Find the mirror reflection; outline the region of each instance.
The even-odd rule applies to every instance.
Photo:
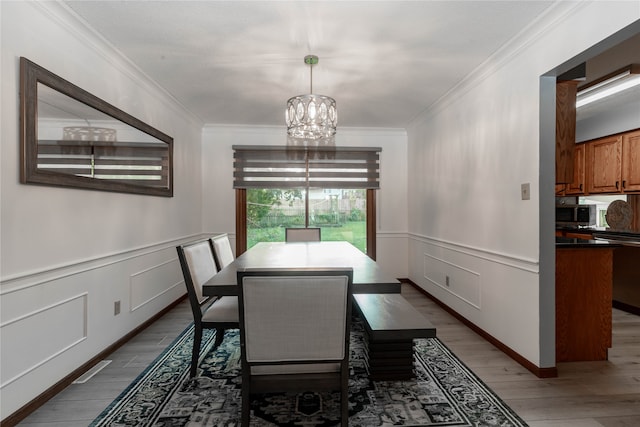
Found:
[[[25,67],[21,75],[23,81],[23,131],[23,182],[89,188],[101,190],[168,196],[172,196],[171,161],[173,139],[40,67],[26,60],[20,64]]]

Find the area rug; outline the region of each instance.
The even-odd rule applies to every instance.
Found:
[[[362,324],[356,320],[352,324],[349,393],[349,425],[356,427],[391,426],[477,426],[523,427],[527,425],[437,338],[414,340],[414,360],[415,378],[407,381],[369,381]],[[241,387],[239,335],[237,330],[227,331],[223,342],[215,351],[211,351],[215,332],[205,330],[198,376],[192,380],[189,376],[193,330],[193,326],[186,329],[90,426],[154,426],[158,427],[195,426],[240,426]],[[256,396],[252,401],[251,426],[323,427],[339,424],[339,393],[317,393],[309,392],[298,394],[271,394]]]

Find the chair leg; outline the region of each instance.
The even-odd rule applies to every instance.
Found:
[[[248,427],[250,424],[250,387],[250,375],[243,373],[242,378],[242,386],[241,391],[242,395],[241,414],[241,427]]]
[[[194,330],[194,337],[192,351],[192,357],[190,375],[192,378],[196,376],[197,372],[197,368],[201,343],[202,337],[202,328],[197,326],[196,326]]]
[[[224,338],[225,330],[224,328],[216,328],[216,336],[213,349],[215,350],[222,342]]]
[[[347,391],[343,389],[341,392],[341,426],[344,427],[348,427],[349,412],[348,407],[348,391]]]
[[[349,371],[347,363],[343,363],[343,365],[341,368],[341,377],[340,381],[341,385],[340,393],[341,403],[341,426],[348,427],[349,409],[349,390],[348,379]]]

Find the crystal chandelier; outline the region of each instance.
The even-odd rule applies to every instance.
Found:
[[[287,107],[285,115],[288,135],[291,138],[307,140],[318,140],[331,138],[336,134],[337,118],[336,102],[333,98],[326,96],[313,94],[313,87],[312,83],[313,73],[313,66],[319,62],[318,57],[314,55],[307,55],[304,59],[305,64],[310,65],[310,94],[300,95],[290,98],[287,102]]]

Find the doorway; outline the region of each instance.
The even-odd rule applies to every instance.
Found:
[[[541,362],[542,366],[555,366],[555,219],[555,125],[556,78],[586,62],[587,79],[594,79],[606,74],[603,67],[611,67],[609,72],[632,63],[640,63],[640,21],[637,21],[581,53],[554,68],[540,77],[540,179],[539,185],[540,191],[539,217],[540,221],[540,284]],[[576,130],[577,139],[584,140],[595,138],[593,128],[581,127],[580,131]],[[638,43],[639,47],[632,49],[619,47],[631,42]],[[613,134],[612,128],[601,127],[601,131]],[[596,117],[593,115],[584,119],[594,121]]]

